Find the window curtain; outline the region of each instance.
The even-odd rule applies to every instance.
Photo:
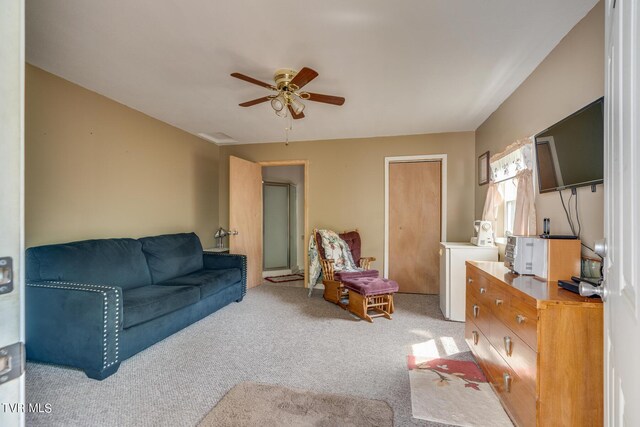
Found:
[[[523,169],[516,174],[517,184],[517,189],[514,224],[513,231],[514,235],[521,235],[528,236],[537,234],[536,229],[535,197],[533,183],[533,174],[531,169]]]
[[[498,183],[494,182],[490,182],[486,198],[483,212],[482,216],[482,220],[495,222],[497,221],[498,211],[500,206],[503,202],[503,197],[499,190]]]
[[[497,221],[498,206],[502,203],[502,196],[499,192],[497,183],[508,179],[515,178],[517,182],[517,190],[514,225],[513,231],[515,235],[536,235],[535,194],[533,184],[533,138],[525,138],[510,145],[502,152],[491,157],[490,161],[491,175],[491,182],[488,190],[483,213],[483,220]]]
[[[521,171],[525,169],[532,169],[532,138],[527,138],[517,141],[510,145],[502,152],[492,156],[490,160],[491,176],[492,181],[499,182],[513,178]]]

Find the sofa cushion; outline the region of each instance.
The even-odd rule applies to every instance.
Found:
[[[133,239],[123,238],[119,239],[100,239],[42,246],[29,248],[26,252],[26,279],[30,282],[44,280],[78,282],[92,284],[114,285],[124,289],[143,286],[151,284],[151,278],[146,259],[142,251],[142,246],[140,242]]]
[[[128,328],[162,316],[166,314],[187,306],[197,303],[200,299],[200,292],[197,287],[181,286],[165,286],[150,285],[139,288],[130,289],[123,291],[123,327]]]
[[[238,268],[228,268],[230,269],[208,270],[202,270],[183,276],[159,283],[158,286],[193,286],[199,288],[202,299],[215,294],[228,287],[241,281],[241,270]]]
[[[153,283],[158,283],[203,269],[203,249],[198,236],[194,233],[181,233],[176,234],[147,237],[139,239],[142,244],[142,250],[146,256]]]

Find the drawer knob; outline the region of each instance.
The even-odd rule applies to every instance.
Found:
[[[481,289],[480,287],[480,293],[482,294],[486,293],[486,288],[482,287]]]
[[[467,279],[469,284],[473,283],[473,279],[470,277]]]
[[[503,304],[503,300],[501,299],[496,299],[495,302],[496,306],[499,306]]]
[[[478,332],[474,330],[473,332],[472,330],[473,340],[474,345],[477,345],[479,341],[479,334]]]
[[[526,321],[526,317],[520,314],[516,315],[516,321],[518,324],[522,324]]]
[[[512,378],[509,373],[505,372],[504,374],[503,372],[503,379],[504,389],[506,392],[510,392],[510,390],[511,382]]]
[[[503,339],[504,343],[505,351],[508,357],[512,355],[512,341],[510,337],[509,336],[505,336]]]
[[[476,317],[478,316],[480,307],[476,304],[474,304],[473,307],[473,314],[474,318],[478,318]]]

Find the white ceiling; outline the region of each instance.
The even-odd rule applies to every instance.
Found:
[[[314,68],[320,75],[304,89],[347,98],[343,107],[307,102],[306,119],[295,121],[291,141],[415,134],[476,129],[518,86],[582,17],[594,6],[597,0],[288,0],[186,0],[27,0],[27,62],[194,134],[224,132],[242,143],[283,141],[286,122],[275,115],[267,103],[247,108],[238,107],[238,103],[267,95],[269,91],[228,76],[236,71],[270,83],[275,68]]]

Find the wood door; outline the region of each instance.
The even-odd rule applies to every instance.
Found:
[[[254,287],[262,284],[262,240],[263,220],[262,165],[232,156],[229,157],[229,227],[232,232],[237,230],[238,234],[229,236],[229,247],[231,253],[243,254],[247,256],[247,287]]]
[[[441,236],[441,161],[423,161],[421,162],[401,162],[389,164],[389,278],[398,282],[401,293],[439,294],[439,247]]]
[[[637,1],[621,0],[607,0],[605,16],[605,134],[604,166],[605,224],[604,230],[606,245],[595,250],[604,257],[604,290],[606,294],[604,318],[605,425],[616,426],[640,426],[640,371],[637,360],[640,349],[640,272],[638,266],[638,256],[640,252],[640,228],[637,223],[640,212],[640,174],[637,167],[640,162],[640,86],[640,39],[637,30],[640,26],[640,6]],[[602,363],[599,359],[591,363]]]

